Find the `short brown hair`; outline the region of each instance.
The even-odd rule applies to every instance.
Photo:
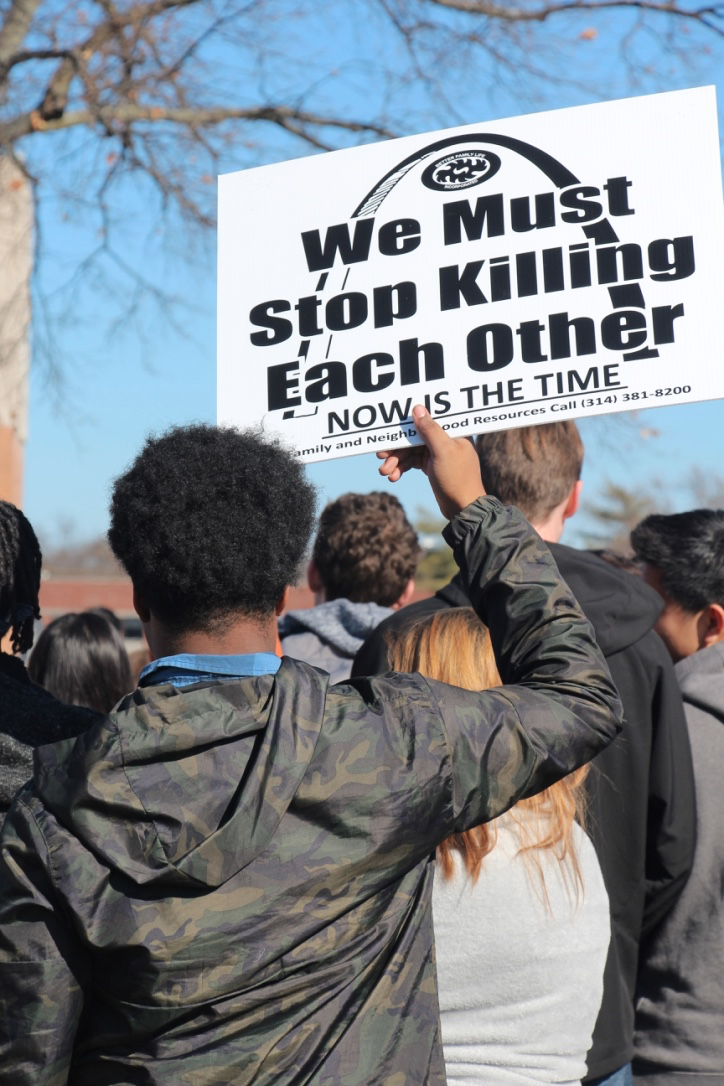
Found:
[[[354,602],[372,602],[389,607],[396,602],[415,573],[420,551],[416,532],[407,519],[400,503],[394,496],[381,491],[367,494],[348,493],[327,505],[321,515],[312,555],[328,600],[344,598]]]
[[[580,477],[583,460],[583,445],[575,423],[570,420],[553,423],[481,434],[476,438],[476,447],[480,460],[482,480],[487,493],[507,504],[516,505],[531,523],[544,521],[555,508],[565,500]]]

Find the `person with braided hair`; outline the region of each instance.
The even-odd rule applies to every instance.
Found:
[[[13,504],[0,500],[0,642],[8,635],[11,652],[0,651],[0,826],[15,794],[33,775],[33,748],[82,734],[101,714],[94,711],[65,705],[40,687],[31,682],[24,664],[17,654],[26,653],[32,646],[35,621],[40,618],[39,600],[42,554],[35,532],[24,514]]]
[[[4,637],[10,630],[13,653],[25,653],[32,647],[34,620],[40,618],[38,598],[41,574],[42,556],[37,538],[28,520],[20,510],[8,502],[0,501],[0,636]]]

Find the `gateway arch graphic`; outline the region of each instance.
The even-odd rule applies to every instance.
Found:
[[[431,142],[403,159],[379,179],[358,204],[350,216],[351,220],[373,219],[381,209],[387,197],[407,178],[415,178],[427,188],[443,195],[474,196],[473,190],[495,177],[504,164],[498,151],[506,158],[510,154],[520,156],[540,171],[554,187],[560,190],[582,185],[579,177],[549,153],[531,144],[507,135],[484,131],[461,133]],[[647,305],[639,282],[623,282],[607,287],[612,309],[632,308],[645,309]],[[620,239],[609,218],[603,216],[596,221],[579,223],[585,239],[598,247],[616,244]],[[657,350],[645,347],[625,353],[625,360],[649,358],[659,355]],[[310,364],[310,340],[302,340],[297,356],[303,363]],[[283,419],[317,414],[319,408],[315,407],[311,412],[297,409],[283,411]],[[329,271],[320,276],[316,289],[321,293],[328,287]],[[348,265],[342,289],[348,289],[350,277],[354,278],[353,267]],[[333,337],[330,333],[325,358],[329,358]]]
[[[519,155],[536,167],[559,189],[580,184],[580,179],[550,154],[528,143],[505,135],[481,132],[456,135],[431,143],[404,159],[378,181],[353,212],[351,218],[361,218],[375,215],[390,192],[416,167],[441,152],[449,152],[438,166],[459,157],[461,170],[471,175],[475,170],[475,163],[465,163],[478,153],[469,149],[475,144],[500,147]],[[448,193],[463,191],[486,181],[498,171],[500,161],[495,154],[488,169],[482,169],[476,177],[456,183],[452,180],[448,184],[426,185]],[[616,243],[619,239],[609,220],[604,218],[597,222],[584,224],[582,228],[587,238],[599,244]],[[452,150],[459,147],[457,156]]]
[[[486,154],[485,147],[492,146],[509,151],[520,156],[537,168],[559,189],[580,185],[581,181],[574,173],[546,151],[510,136],[488,132],[453,135],[429,144],[405,158],[383,176],[362,200],[352,214],[351,219],[373,217],[391,191],[418,166],[433,159],[422,175],[422,181],[426,186],[448,194],[466,192],[490,179],[497,173],[501,163],[497,154]],[[607,287],[613,308],[646,308],[645,298],[639,283],[625,283]],[[599,221],[580,224],[586,239],[598,245],[615,244],[620,240],[609,219],[603,216]],[[659,352],[645,349],[626,354],[626,360],[651,357]],[[435,178],[435,166],[441,168],[439,180]],[[444,152],[443,159],[432,158]]]

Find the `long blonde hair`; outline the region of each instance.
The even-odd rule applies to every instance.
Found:
[[[407,673],[418,672],[424,676],[470,690],[490,689],[503,685],[497,667],[488,630],[471,608],[454,608],[439,612],[409,627],[389,647],[393,670]],[[545,883],[541,854],[549,849],[561,864],[569,857],[576,889],[582,888],[580,868],[572,834],[574,819],[584,825],[586,804],[582,786],[588,770],[586,765],[533,797],[519,801],[508,814],[516,821],[521,842],[519,853],[538,871],[545,895]],[[443,878],[450,879],[454,871],[452,851],[460,852],[465,867],[474,882],[479,876],[484,858],[497,845],[497,819],[488,823],[451,836],[438,846],[437,859]]]

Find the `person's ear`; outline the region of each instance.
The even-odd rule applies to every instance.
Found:
[[[561,518],[565,521],[574,515],[578,511],[581,492],[583,484],[583,480],[578,480],[574,485],[570,493],[565,507]]]
[[[133,607],[142,624],[146,625],[150,622],[151,616],[150,610],[145,600],[134,586],[132,599]]]
[[[316,562],[313,558],[309,558],[309,564],[307,567],[307,583],[316,596],[320,592],[325,591],[325,585],[322,584]]]
[[[716,603],[708,605],[703,612],[702,619],[701,647],[705,648],[720,642],[724,640],[724,607]]]
[[[407,605],[410,601],[414,593],[415,587],[415,579],[411,577],[397,601],[391,605],[392,610],[397,610]]]
[[[286,586],[282,594],[275,607],[275,614],[277,617],[281,615],[287,607],[290,591],[290,586]]]

